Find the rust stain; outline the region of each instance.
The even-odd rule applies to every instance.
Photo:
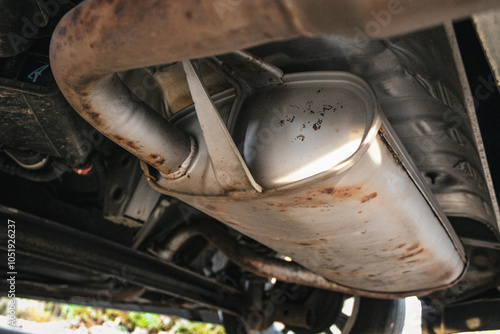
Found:
[[[304,135],[299,135],[295,138],[300,140],[303,141],[304,141],[305,137]]]
[[[86,113],[91,120],[93,125],[96,127],[100,127],[104,125],[104,121],[102,120],[101,115],[97,112],[89,110]]]
[[[315,244],[311,242],[300,242],[296,244],[299,244],[297,245],[306,246],[311,246]]]
[[[117,4],[114,10],[115,15],[120,15],[121,13],[124,9],[124,5],[122,3],[118,3],[120,4]]]
[[[137,150],[139,149],[139,147],[136,142],[132,141],[128,141],[124,144],[128,147],[132,149]],[[162,163],[166,160],[164,158]]]
[[[411,261],[406,262],[409,264],[418,263],[424,262],[421,260],[413,260]]]
[[[361,203],[365,203],[371,200],[372,199],[376,198],[378,196],[377,192],[374,192],[370,194],[361,198]]]
[[[336,190],[332,187],[328,188],[327,188],[323,191],[322,192],[322,193],[333,194],[335,191]]]
[[[422,248],[417,251],[412,253],[408,253],[404,255],[399,257],[399,258],[397,259],[402,260],[413,257],[423,252],[425,250]]]
[[[357,195],[362,188],[361,186],[344,186],[342,187],[329,187],[322,190],[321,193],[326,194],[332,195],[335,198],[342,199],[346,199],[351,198]]]
[[[308,198],[300,197],[290,198],[286,201],[280,202],[275,201],[266,203],[268,206],[278,208],[280,212],[285,212],[287,208],[314,208],[326,206],[328,205],[328,202],[320,198],[318,198],[314,195]]]
[[[98,112],[94,111],[90,104],[83,102],[82,105],[82,109],[88,111],[90,114],[91,112],[96,114],[100,116]]]
[[[308,191],[300,197],[289,197],[282,201],[273,201],[265,202],[267,206],[273,207],[284,211],[289,208],[317,208],[324,211],[327,209],[336,205],[335,201],[352,200],[359,200],[364,195],[361,191],[363,187],[360,185],[353,185],[351,186],[329,187],[325,188],[313,189]]]
[[[398,249],[402,248],[406,246],[406,243],[405,243],[398,245],[395,249],[395,250]]]
[[[323,106],[323,112],[324,112],[332,110],[334,110],[335,112],[336,108],[335,109],[332,105],[326,104],[324,105]]]
[[[417,242],[415,243],[411,246],[407,248],[407,251],[412,251],[416,249],[421,245],[419,244],[421,243]]]
[[[322,119],[318,119],[318,121],[314,124],[313,124],[312,128],[316,131],[320,129],[321,127],[321,125],[323,121]]]
[[[124,141],[124,138],[118,135],[112,135],[112,137],[116,142],[120,142]]]
[[[162,165],[165,161],[166,159],[161,156],[162,155],[155,154],[151,154],[147,157],[150,158],[147,160],[155,166],[158,167]],[[127,142],[130,143],[134,143],[132,142]],[[135,143],[134,144],[135,146]]]
[[[389,147],[391,146],[387,146],[390,150],[393,158],[391,161],[397,166],[404,172],[406,173],[406,170],[396,153]],[[379,131],[379,137],[383,140],[381,141],[387,142],[386,136],[383,130],[381,128]]]
[[[75,24],[77,24],[81,14],[81,9],[82,8],[78,7],[73,10],[73,13],[71,17],[71,21]]]

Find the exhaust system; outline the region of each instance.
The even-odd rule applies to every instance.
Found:
[[[224,53],[274,41],[288,39],[302,35],[338,34],[360,38],[374,37],[379,38],[391,36],[434,25],[444,21],[466,16],[473,12],[498,7],[500,1],[480,0],[369,1],[293,0],[243,0],[233,7],[223,7],[216,1],[194,1],[144,0],[139,2],[131,0],[87,0],[68,13],[60,22],[53,35],[50,52],[50,60],[53,73],[62,92],[74,109],[93,126],[113,141],[166,175],[176,172],[192,158],[194,148],[189,138],[143,103],[137,100],[117,77],[115,73],[127,70]]]
[[[179,198],[222,222],[283,254],[289,255],[309,270],[280,263],[261,263],[257,274],[284,273],[282,279],[293,282],[379,298],[422,294],[451,285],[462,276],[466,261],[463,247],[402,146],[379,110],[378,103],[368,84],[351,74],[330,72],[306,73],[284,76],[281,72],[242,53],[236,54],[236,61],[243,61],[248,70],[270,78],[267,88],[252,75],[231,117],[238,120],[232,135],[217,110],[222,102],[213,100],[205,91],[195,62],[183,62],[196,108],[173,124],[163,118],[132,94],[115,74],[126,70],[221,54],[255,45],[304,35],[339,34],[359,38],[392,36],[467,15],[475,11],[499,6],[499,1],[449,0],[441,3],[434,0],[412,1],[365,1],[243,0],[229,10],[209,1],[87,0],[66,15],[55,30],[51,44],[51,62],[54,75],[61,90],[76,111],[103,134],[141,159],[150,185],[161,192]],[[255,141],[254,124],[273,124],[276,114],[288,122],[273,144],[279,151],[250,156],[246,152]],[[323,118],[300,134],[297,123],[310,123],[309,116],[317,112]],[[307,100],[307,112],[285,110],[293,99],[296,107]],[[323,156],[320,167],[311,165],[304,154]],[[239,259],[252,266],[261,260],[246,256]],[[335,151],[317,142],[342,143]],[[327,127],[335,125],[347,133],[325,132]],[[282,175],[276,156],[289,174]],[[311,108],[316,102],[324,107],[322,112]],[[335,113],[343,104],[350,113]],[[247,104],[243,98],[258,91]],[[225,238],[212,235],[208,240]]]

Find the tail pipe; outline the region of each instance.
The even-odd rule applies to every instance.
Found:
[[[465,16],[475,12],[499,6],[500,0],[425,0],[417,1],[399,0],[351,1],[329,0],[242,0],[229,2],[216,0],[212,1],[187,0],[183,1],[155,0],[86,0],[68,13],[59,23],[53,35],[50,51],[50,61],[55,78],[63,94],[75,110],[92,125],[109,138],[161,172],[174,178],[180,175],[194,155],[194,145],[190,138],[135,97],[117,77],[116,73],[132,69],[225,53],[269,42],[307,35],[335,34],[349,36],[363,40],[370,38],[382,38],[408,32]]]

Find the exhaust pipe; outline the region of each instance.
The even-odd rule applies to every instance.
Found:
[[[404,33],[468,15],[474,12],[500,6],[500,0],[452,0],[440,1],[430,0],[412,1],[406,0],[349,1],[327,0],[242,0],[229,3],[222,0],[207,1],[189,0],[184,1],[132,0],[87,0],[68,13],[60,22],[53,35],[50,52],[50,59],[53,73],[62,92],[74,109],[92,125],[109,138],[161,172],[167,178],[181,177],[194,156],[195,148],[192,140],[134,96],[115,74],[127,70],[224,53],[278,40],[288,39],[302,35],[339,34],[361,39],[386,37]]]

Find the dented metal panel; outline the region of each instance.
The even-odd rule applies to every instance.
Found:
[[[284,255],[292,257],[294,261],[331,281],[359,292],[386,294],[419,293],[447,286],[457,280],[465,269],[465,258],[460,243],[448,225],[447,219],[432,201],[432,196],[407,158],[401,160],[399,148],[389,125],[381,115],[371,88],[362,80],[351,74],[335,72],[286,75],[283,84],[257,92],[244,103],[236,123],[234,138],[251,172],[265,190],[260,194],[255,191],[235,191],[226,193],[218,189],[207,154],[203,153],[203,140],[195,118],[187,115],[176,123],[180,128],[194,137],[199,144],[199,154],[185,177],[170,182],[152,174],[149,181],[157,188],[188,203]],[[268,133],[268,142],[259,142]]]

